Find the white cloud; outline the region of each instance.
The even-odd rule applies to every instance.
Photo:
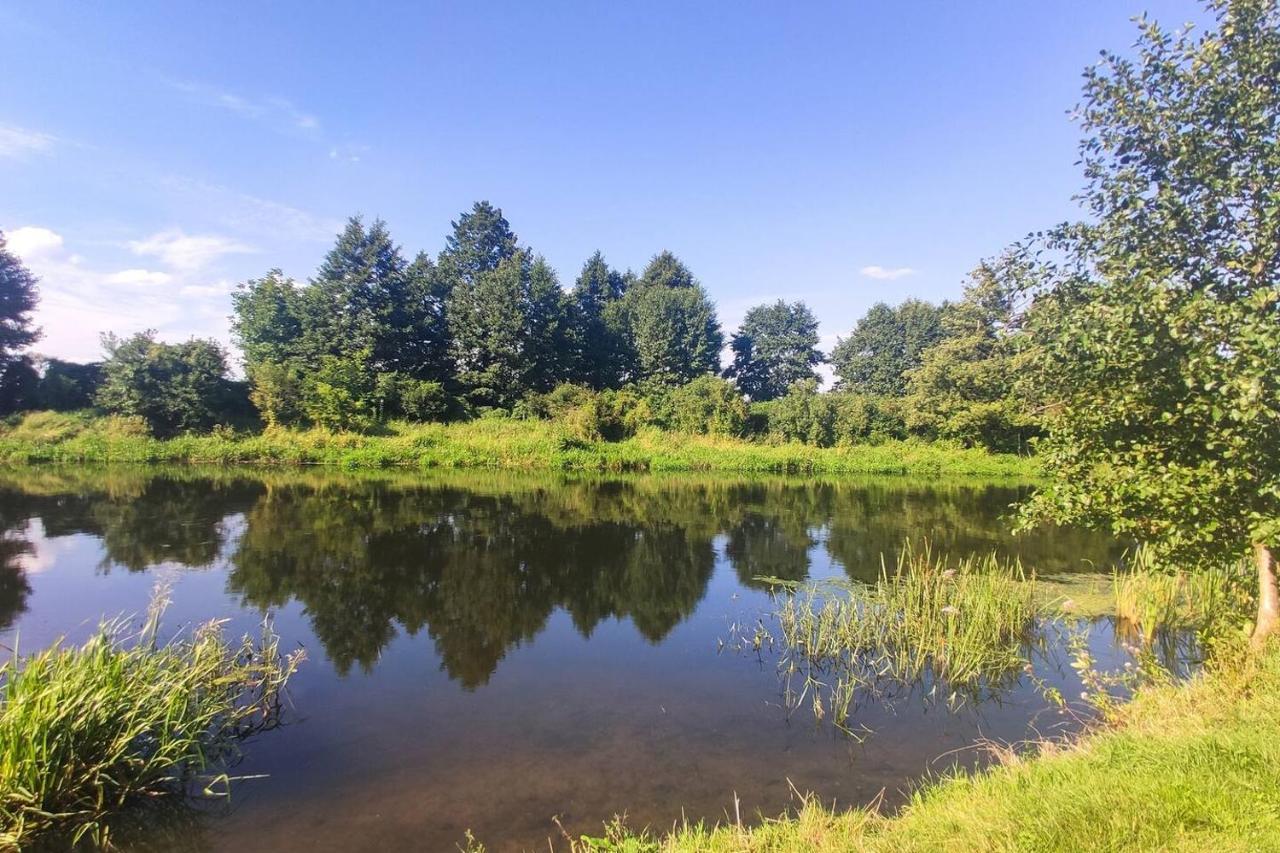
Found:
[[[863,266],[859,271],[862,275],[873,279],[882,280],[894,280],[912,275],[917,271],[909,267],[895,267],[889,268],[878,265]]]
[[[136,285],[146,286],[167,284],[173,276],[163,272],[144,269],[126,269],[106,276],[104,280],[107,284]]]
[[[168,81],[171,86],[202,103],[222,108],[242,116],[286,129],[298,130],[310,133],[320,130],[320,123],[317,117],[304,111],[287,99],[278,97],[251,98],[232,93],[206,84],[183,81]]]
[[[53,136],[40,132],[13,126],[0,125],[0,157],[20,158],[28,154],[43,152],[53,145],[56,140]]]
[[[188,271],[199,269],[226,255],[252,253],[255,249],[229,238],[216,235],[187,235],[180,230],[174,229],[155,234],[143,240],[129,241],[127,245],[136,255],[157,257],[165,263],[179,270]]]
[[[47,228],[36,226],[23,226],[5,234],[6,247],[25,261],[29,261],[40,256],[56,252],[61,249],[63,242],[62,236]]]
[[[111,331],[126,336],[148,328],[158,329],[163,339],[180,340],[193,336],[212,337],[227,345],[230,283],[222,280],[213,285],[193,263],[208,258],[212,243],[191,244],[153,237],[136,243],[180,262],[167,271],[138,268],[121,269],[92,264],[67,248],[63,236],[47,228],[29,226],[12,231],[24,251],[23,262],[40,278],[40,302],[34,318],[45,334],[34,349],[41,354],[81,361],[101,359],[100,332]],[[227,240],[213,237],[217,248],[226,249]]]

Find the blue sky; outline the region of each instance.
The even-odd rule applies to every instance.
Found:
[[[523,242],[548,257],[567,288],[596,247],[616,266],[638,268],[664,247],[679,253],[716,299],[727,332],[751,305],[778,298],[806,300],[820,318],[826,349],[875,301],[955,298],[973,264],[1029,232],[1075,215],[1077,129],[1067,115],[1079,97],[1080,73],[1104,47],[1125,50],[1135,39],[1131,16],[1146,11],[1169,25],[1204,18],[1196,3],[1166,0],[778,3],[731,2],[319,3],[23,3],[0,0],[0,50],[6,83],[0,102],[0,230],[42,280],[42,354],[79,359],[98,357],[98,332],[157,328],[166,340],[206,334],[224,340],[234,283],[277,266],[302,280],[312,273],[347,215],[382,216],[407,254],[440,250],[451,219],[479,198],[501,206]]]

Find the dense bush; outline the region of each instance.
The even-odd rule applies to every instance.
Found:
[[[48,359],[36,390],[35,406],[40,409],[56,411],[73,411],[92,407],[103,378],[103,369],[100,363],[81,364],[57,359]]]
[[[156,340],[154,331],[146,331],[125,339],[104,335],[103,343],[108,356],[102,367],[102,382],[96,395],[96,403],[110,413],[143,418],[155,435],[166,436],[182,432],[207,430],[218,424],[234,421],[241,413],[240,390],[228,380],[226,356],[221,347],[212,340],[193,339],[179,344],[165,344]]]
[[[742,395],[732,382],[709,375],[704,375],[670,391],[661,403],[661,420],[665,426],[678,432],[729,436],[743,435],[747,419],[747,405]]]

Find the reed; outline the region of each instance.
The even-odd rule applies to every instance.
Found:
[[[1033,580],[1017,561],[1005,562],[993,555],[973,556],[954,562],[935,554],[928,547],[904,549],[894,570],[883,565],[878,581],[870,585],[838,580],[784,587],[773,616],[780,633],[781,659],[789,708],[809,702],[819,719],[830,713],[841,726],[860,694],[887,686],[923,687],[931,695],[943,695],[951,704],[1015,678],[1027,664],[1030,650],[1037,642],[1040,610]],[[766,631],[766,642],[775,642],[772,634]]]
[[[111,818],[123,809],[167,795],[227,795],[231,779],[226,771],[240,755],[240,743],[248,736],[274,725],[279,719],[281,691],[303,657],[300,652],[281,656],[277,637],[266,624],[260,638],[227,639],[223,622],[215,621],[166,640],[160,640],[160,618],[167,601],[159,592],[141,628],[132,630],[123,618],[105,622],[85,644],[73,648],[59,643],[23,658],[16,651],[0,668],[0,849],[24,848],[36,842],[73,845],[85,840],[109,847]]]

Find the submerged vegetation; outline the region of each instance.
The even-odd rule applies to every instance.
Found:
[[[301,651],[283,657],[268,625],[259,639],[228,640],[221,622],[210,622],[185,635],[163,639],[160,635],[165,600],[158,594],[141,629],[131,632],[125,619],[106,622],[80,647],[56,645],[25,657],[14,656],[0,667],[0,847],[22,847],[54,836],[70,844],[85,838],[100,846],[111,843],[111,817],[126,807],[190,791],[205,795],[227,795],[231,779],[228,774],[243,739],[277,723],[282,690],[302,658]]]
[[[867,584],[844,580],[799,585],[787,584],[773,617],[778,627],[781,652],[779,667],[786,682],[787,705],[794,708],[808,701],[819,719],[830,713],[837,725],[843,725],[860,693],[878,693],[884,685],[911,687],[918,685],[952,703],[1021,672],[1027,657],[1026,648],[1035,641],[1039,608],[1032,583],[1018,562],[1004,562],[992,555],[970,557],[953,562],[933,554],[927,546],[920,550],[902,549],[896,569],[883,568],[877,581]],[[761,622],[765,643],[775,641]],[[762,641],[758,635],[751,643],[757,647]]]

